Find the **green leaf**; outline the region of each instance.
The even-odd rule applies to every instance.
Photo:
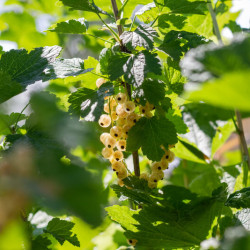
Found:
[[[248,82],[250,75],[250,70],[246,71],[242,71],[229,73],[224,74],[221,78],[208,82],[207,82],[200,86],[200,89],[195,91],[186,93],[186,98],[195,102],[200,102],[202,101],[217,107],[225,108],[230,109],[237,109],[243,111],[250,111],[250,104],[249,100],[250,88]]]
[[[32,245],[31,249],[34,250],[50,250],[52,249],[48,247],[50,247],[52,243],[46,236],[42,235],[38,235],[35,239],[32,239],[31,244]]]
[[[71,10],[80,10],[84,11],[93,12],[100,14],[104,14],[108,15],[108,13],[102,10],[98,7],[95,4],[93,0],[59,0],[65,5],[71,7]]]
[[[178,115],[174,113],[176,111],[172,109],[169,109],[166,115],[166,118],[172,122],[175,126],[176,132],[180,134],[186,134],[184,133],[188,132],[188,128],[186,124],[184,122],[181,116]]]
[[[54,218],[48,223],[47,228],[43,232],[50,233],[62,246],[64,242],[67,241],[73,245],[76,246],[80,247],[80,243],[78,239],[76,234],[72,235],[73,234],[71,231],[75,224],[72,222],[64,220],[62,220],[58,218]]]
[[[45,81],[58,78],[64,78],[70,76],[75,76],[90,71],[91,69],[85,70],[83,66],[83,60],[79,59],[55,59],[59,55],[62,48],[58,46],[51,46],[53,47],[36,48],[29,53],[25,49],[19,50],[12,50],[2,55],[0,62],[0,76],[2,76],[0,79],[0,88],[1,92],[0,97],[0,102],[5,101],[14,96],[24,91],[27,86],[36,82],[37,81]]]
[[[223,206],[223,202],[225,199],[224,189],[218,190],[214,193],[212,198],[197,198],[197,196],[186,189],[174,186],[166,186],[155,198],[157,202],[151,205],[149,204],[145,205],[142,209],[132,210],[122,206],[114,206],[106,208],[107,211],[111,219],[121,224],[121,225],[125,230],[125,236],[129,239],[134,239],[138,240],[137,245],[138,248],[163,249],[173,249],[198,246],[202,240],[203,240],[207,237],[215,220],[220,216],[220,211]]]
[[[156,119],[158,118],[154,117],[149,119],[145,118],[141,118],[130,130],[128,134],[127,146],[127,150],[132,152],[137,150],[141,147],[144,154],[151,160],[156,161],[160,160],[164,153],[160,146],[164,145],[167,149],[169,144],[174,144],[178,141],[175,128],[172,122],[165,118]]]
[[[204,82],[210,79],[215,77],[219,77],[226,73],[243,72],[250,69],[250,54],[246,53],[250,45],[250,37],[241,36],[237,36],[230,44],[226,45],[222,45],[218,46],[214,44],[204,45],[195,49],[189,51],[180,64],[185,74],[191,81],[196,82]],[[237,83],[242,81],[236,80]]]
[[[0,112],[0,134],[2,135],[6,135],[12,132],[12,126],[16,124],[18,121],[22,121],[22,120],[26,119],[26,115],[18,113],[12,113],[9,115],[1,114]]]
[[[171,0],[154,0],[155,4],[159,7],[161,8],[166,7],[167,10],[172,13],[187,14],[204,14],[207,10],[207,3],[206,1],[202,1],[182,0],[177,0],[179,1]]]
[[[245,229],[249,231],[250,229],[250,209],[248,208],[244,209],[243,209],[239,211],[235,214],[236,224],[237,225],[242,225]]]
[[[114,94],[113,86],[111,82],[107,82],[101,86],[98,90],[94,90],[86,88],[80,88],[75,92],[70,95],[69,99],[69,103],[71,103],[69,110],[72,114],[73,113],[83,116],[86,121],[98,121],[100,117],[103,112],[104,104],[104,97],[109,96]]]
[[[134,55],[130,55],[125,53],[118,53],[111,57],[109,62],[108,71],[110,76],[110,80],[115,80],[123,75],[124,75],[125,80],[136,87],[140,87],[149,72],[155,73],[157,75],[161,75],[161,65],[156,53],[151,53],[145,50],[140,52],[139,52]]]
[[[108,75],[108,67],[109,63],[108,62],[109,58],[113,55],[112,49],[110,48],[104,48],[101,52],[99,56],[100,66],[100,70],[103,75]]]
[[[140,9],[135,14],[140,21],[145,23],[148,24],[156,19],[159,13],[159,11],[154,2],[153,2],[146,5],[145,5]]]
[[[88,24],[86,20],[84,18],[80,18],[78,19],[73,19],[58,23],[57,23],[55,27],[51,27],[48,31],[60,33],[78,34],[81,34],[86,32],[88,28]]]
[[[147,80],[146,78],[140,88],[137,88],[133,93],[133,97],[136,98],[136,97],[143,98],[149,102],[150,103],[155,105],[159,105],[159,102],[163,100],[165,96],[165,87],[163,83],[163,82],[153,79],[148,78]]]
[[[152,27],[144,25],[139,25],[133,32],[129,31],[125,31],[120,37],[124,45],[130,50],[134,50],[137,48],[135,47],[140,47],[144,48],[148,50],[153,50],[154,46],[153,47],[154,41],[154,37],[157,37],[158,35],[157,33]]]
[[[228,206],[239,209],[242,208],[250,208],[250,187],[246,187],[248,188],[244,188],[230,195],[227,200],[225,204],[227,206]]]
[[[190,49],[199,46],[199,45],[207,43],[207,41],[204,37],[197,35],[197,34],[184,31],[178,31],[172,30],[165,35],[162,45],[160,45],[159,49],[163,51],[173,58],[173,59],[178,61],[183,55],[185,53]]]

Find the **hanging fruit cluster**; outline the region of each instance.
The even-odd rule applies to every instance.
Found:
[[[135,103],[129,99],[128,95],[121,92],[114,96],[105,97],[104,111],[106,114],[101,115],[99,121],[99,125],[104,128],[111,127],[108,134],[108,132],[101,133],[100,140],[105,146],[102,151],[102,154],[104,158],[109,160],[111,164],[113,171],[115,171],[118,178],[118,184],[123,187],[123,179],[127,177],[128,173],[126,165],[124,161],[124,157],[123,152],[126,151],[126,142],[129,130],[132,128],[141,117],[145,117],[149,118],[153,116],[152,112],[155,108],[153,105],[147,102],[144,107],[140,105],[137,107]],[[152,173],[149,175],[146,173],[141,174],[140,178],[147,179],[149,188],[153,188],[157,187],[157,182],[163,179],[164,175],[163,170],[168,169],[168,164],[174,160],[174,153],[169,150],[164,149],[165,153],[160,162],[154,162],[152,165]],[[104,83],[106,79],[100,78],[95,82],[98,88]]]

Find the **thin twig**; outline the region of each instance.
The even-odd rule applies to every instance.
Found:
[[[117,5],[116,0],[111,0],[112,5],[113,9],[113,11],[115,18],[116,21],[120,19],[120,16]],[[123,32],[123,30],[121,25],[117,25],[117,30],[118,28],[119,37]]]
[[[243,129],[241,114],[240,114],[239,110],[236,109],[235,112],[237,123],[236,130],[239,136],[241,147],[242,157],[243,165],[245,161],[246,162],[248,166],[249,171],[250,169],[250,159],[247,145],[244,132]],[[207,3],[210,14],[212,18],[215,34],[220,44],[223,44],[222,38],[220,32],[215,13],[211,3]]]

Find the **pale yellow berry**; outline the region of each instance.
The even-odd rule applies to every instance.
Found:
[[[160,162],[154,162],[152,165],[151,170],[152,168],[152,172],[155,172],[163,170],[162,166]]]
[[[96,80],[96,84],[97,88],[101,88],[99,87],[107,81],[103,78],[99,78]]]
[[[157,182],[154,182],[148,181],[148,187],[151,188],[156,188],[157,186]]]
[[[168,149],[162,158],[162,161],[164,159],[168,161],[170,163],[174,160],[175,154],[171,151],[169,150]]]
[[[148,181],[149,178],[148,173],[143,173],[140,175],[140,179],[144,179]]]
[[[129,245],[134,246],[135,246],[138,241],[135,239],[128,239],[127,241]]]
[[[120,151],[115,151],[114,153],[113,151],[112,157],[117,161],[122,161],[123,159],[123,153]]]
[[[110,130],[110,135],[117,139],[119,139],[121,137],[122,133],[122,128],[118,126],[113,126]]]
[[[163,159],[162,159],[160,163],[162,167],[162,170],[164,170],[168,169],[169,165],[169,163],[165,158]]]
[[[146,107],[144,106],[140,106],[139,109],[140,113],[144,115],[145,115],[145,114],[147,111]]]
[[[105,147],[105,148],[102,149],[102,154],[105,159],[109,159],[113,154],[114,153],[112,149],[110,148]]]
[[[100,136],[100,141],[104,144],[107,137],[111,135],[108,133],[102,133]]]
[[[124,104],[124,108],[127,113],[132,113],[135,109],[135,105],[133,101],[126,101]]]
[[[149,180],[149,182],[156,182],[163,179],[164,175],[163,171],[157,171],[159,172],[154,172],[150,175]]]
[[[109,148],[114,148],[116,146],[116,142],[115,138],[114,138],[110,135],[108,135],[105,140],[104,143],[105,146]]]
[[[126,170],[124,163],[119,161],[116,161],[112,164],[111,168],[112,166],[113,171],[119,172],[117,171],[122,171],[122,169],[125,169]]]
[[[146,102],[145,108],[149,111],[151,111],[155,109],[155,106],[154,105],[149,103],[150,102]]]
[[[116,111],[112,111],[111,113],[111,117],[113,121],[116,121],[118,119],[118,115],[117,115]]]
[[[120,151],[126,151],[126,140],[119,140],[116,144],[117,149]]]
[[[116,108],[116,112],[119,118],[125,118],[129,115],[128,114],[125,110],[123,105],[122,104],[118,104]]]
[[[126,168],[121,168],[120,170],[116,171],[116,174],[119,179],[123,179],[127,177],[128,176]]]
[[[133,113],[132,113],[128,115],[127,120],[127,124],[131,126],[132,126],[139,120],[139,116],[137,114]]]
[[[126,94],[122,93],[118,93],[116,96],[116,99],[117,103],[122,104],[126,102],[127,101],[127,97]]]
[[[126,123],[127,122],[126,118],[122,118],[118,117],[118,119],[116,121],[117,126],[123,127]]]
[[[104,114],[103,116],[102,114],[98,122],[101,127],[109,127],[111,123],[111,119],[109,115]]]
[[[109,104],[110,103],[105,103],[104,106],[104,110],[106,113],[110,113]]]
[[[123,131],[126,135],[127,136],[129,131],[131,128],[131,126],[127,124],[125,124],[122,129]]]

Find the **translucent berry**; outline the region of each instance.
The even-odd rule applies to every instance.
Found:
[[[119,179],[123,179],[127,177],[128,176],[126,168],[122,168],[118,171],[116,171],[116,174]]]
[[[156,188],[157,186],[157,182],[154,182],[148,181],[148,187],[151,188]]]
[[[135,105],[133,101],[126,101],[124,104],[124,108],[127,113],[132,113],[135,109]]]
[[[148,173],[143,173],[140,175],[140,179],[144,179],[148,181],[149,178]]]
[[[118,104],[116,108],[116,112],[119,118],[125,118],[129,115],[128,114],[125,110],[123,105],[122,104]]]
[[[134,246],[135,246],[138,241],[135,239],[130,239],[128,240],[127,240],[129,245]]]
[[[110,113],[109,104],[110,103],[105,103],[104,106],[104,110],[106,113]]]
[[[104,142],[104,145],[109,148],[114,148],[116,146],[116,142],[115,138],[114,138],[110,135],[108,136],[107,136]]]
[[[167,160],[170,164],[174,159],[175,155],[172,151],[168,150],[167,150],[163,157],[161,158]]]
[[[126,170],[124,163],[119,161],[117,161],[113,163],[111,167],[112,167],[113,171],[120,172],[118,171],[122,171],[122,169],[125,169]]]
[[[142,106],[141,107],[140,105],[139,110],[141,114],[145,114],[147,112],[146,107]]]
[[[164,170],[168,169],[169,165],[169,162],[164,158],[163,158],[160,163],[162,167],[162,170]]]
[[[164,175],[163,171],[157,171],[159,172],[154,172],[150,175],[149,180],[149,182],[158,182],[158,181],[163,179]]]
[[[122,128],[118,126],[113,126],[110,130],[110,135],[117,139],[119,139],[122,135]]]
[[[133,113],[132,113],[128,115],[127,120],[127,124],[131,126],[132,126],[139,120],[139,116],[137,114]]]
[[[156,172],[164,170],[163,169],[162,165],[161,167],[161,162],[154,162],[152,165],[152,172]]]
[[[119,140],[116,144],[117,149],[120,151],[126,151],[126,140]]]
[[[99,87],[107,81],[103,78],[98,78],[96,81],[96,86],[99,88],[101,88]]]
[[[113,152],[113,153],[112,157],[117,161],[122,161],[123,159],[123,153],[120,151],[117,151]]]
[[[102,149],[102,154],[105,159],[109,159],[113,154],[114,153],[112,149],[107,147],[106,147]]]
[[[122,104],[126,102],[127,101],[127,97],[126,94],[122,93],[118,93],[116,96],[116,99],[117,103]]]
[[[101,116],[98,122],[100,123],[98,124],[102,127],[109,127],[111,123],[111,119],[109,115],[103,114],[105,115],[101,115]]]
[[[149,103],[150,102],[146,102],[145,108],[149,111],[151,111],[155,109],[155,106],[154,105]]]
[[[111,113],[111,117],[113,121],[116,121],[118,119],[118,115],[117,115],[116,111],[112,111]]]
[[[111,135],[108,133],[102,133],[100,136],[100,141],[104,144],[107,137]]]
[[[118,119],[116,121],[117,126],[120,126],[121,127],[125,125],[127,121],[126,118],[122,118],[118,117]]]

